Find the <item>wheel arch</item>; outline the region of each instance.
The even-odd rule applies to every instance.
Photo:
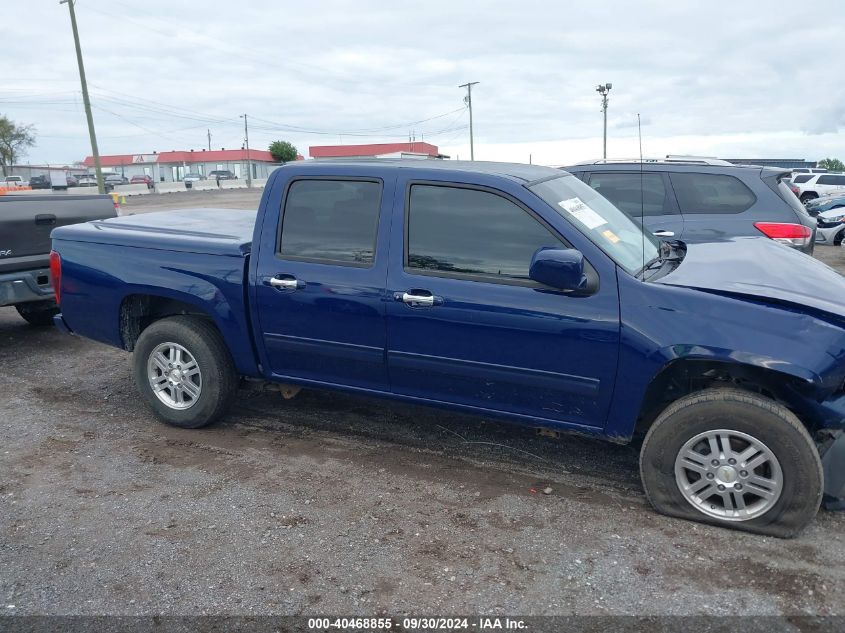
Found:
[[[695,392],[721,387],[741,390],[762,395],[782,404],[795,413],[812,434],[814,429],[811,421],[807,419],[802,404],[812,383],[813,376],[797,367],[785,366],[783,371],[751,363],[719,359],[677,358],[666,363],[654,376],[646,389],[640,409],[635,429],[636,435],[644,434],[663,410],[673,402]]]
[[[124,297],[120,306],[119,324],[121,341],[125,350],[132,352],[141,333],[154,322],[170,316],[183,315],[199,317],[209,321],[222,335],[222,330],[212,314],[201,304],[191,301],[189,297],[175,297],[145,293],[133,293]]]

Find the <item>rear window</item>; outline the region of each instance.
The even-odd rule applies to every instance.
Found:
[[[685,173],[672,173],[670,177],[678,202],[681,212],[685,214],[734,214],[744,212],[756,202],[756,197],[750,189],[736,177],[721,174]]]
[[[808,182],[813,176],[814,175],[808,174],[802,174],[795,177],[792,182],[796,184],[800,184]]]
[[[289,187],[284,206],[278,256],[282,258],[363,266],[373,264],[382,185],[376,181],[317,179],[295,180]]]

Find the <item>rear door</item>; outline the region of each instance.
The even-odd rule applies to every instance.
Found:
[[[635,171],[599,171],[591,173],[588,184],[630,217],[643,225],[645,229],[660,237],[680,239],[684,231],[684,217],[680,214],[665,173],[654,171],[645,172]]]
[[[286,184],[281,201],[271,196],[265,210],[265,227],[281,228],[262,232],[254,289],[255,304],[265,355],[266,371],[276,379],[288,379],[385,391],[389,389],[385,359],[384,290],[387,266],[386,254],[376,249],[379,236],[386,237],[394,185],[382,179],[338,176],[294,177]]]
[[[403,247],[391,248],[387,306],[388,360],[393,391],[401,395],[548,421],[576,427],[602,427],[613,387],[618,355],[619,312],[615,268],[589,269],[599,276],[598,290],[588,296],[572,296],[535,283],[527,277],[531,258],[540,247],[567,247],[564,237],[512,193],[457,182],[404,180],[402,175],[396,187],[404,196],[404,222],[394,221],[391,244]]]
[[[687,171],[669,173],[672,188],[676,196],[678,205],[684,217],[684,227],[683,240],[690,242],[709,242],[742,235],[761,235],[754,227],[752,222],[745,212],[752,208],[759,198],[740,178],[728,174],[706,173]],[[765,187],[755,171],[749,170],[761,187]]]

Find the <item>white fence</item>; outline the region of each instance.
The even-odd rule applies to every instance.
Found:
[[[147,184],[143,183],[139,184],[118,185],[114,187],[113,192],[121,195],[131,196],[136,195],[145,195],[151,192]]]
[[[187,191],[183,182],[161,182],[156,184],[156,193],[163,193],[182,192]]]

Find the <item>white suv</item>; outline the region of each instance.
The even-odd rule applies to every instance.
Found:
[[[805,203],[810,200],[821,196],[840,191],[845,191],[845,174],[823,173],[825,174],[801,174],[792,179],[792,184],[798,188],[798,196],[801,201]]]

